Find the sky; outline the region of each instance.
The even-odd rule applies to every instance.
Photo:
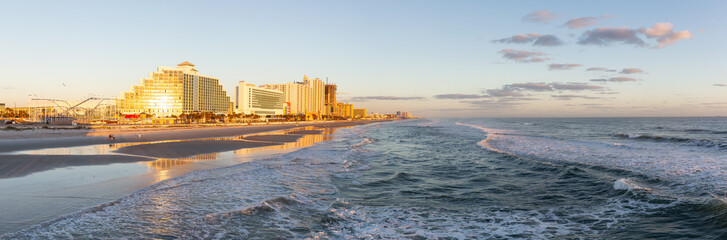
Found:
[[[173,66],[184,61],[193,62],[202,75],[217,77],[230,95],[239,80],[257,85],[301,81],[304,74],[338,84],[339,99],[371,112],[386,113],[404,110],[423,117],[630,117],[653,116],[727,116],[727,56],[727,23],[727,2],[719,1],[317,1],[4,1],[0,13],[0,103],[23,106],[35,97],[80,100],[91,96],[118,97],[160,66]]]

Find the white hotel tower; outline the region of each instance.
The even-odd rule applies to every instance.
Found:
[[[257,87],[253,84],[249,84],[244,81],[240,81],[235,89],[235,95],[233,105],[235,113],[244,114],[269,115],[280,115],[284,114],[284,93],[281,91]]]

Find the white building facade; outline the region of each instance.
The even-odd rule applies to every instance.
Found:
[[[287,106],[289,106],[289,111],[285,114],[292,114],[296,115],[301,114],[315,114],[319,117],[325,114],[325,110],[324,106],[325,100],[325,85],[323,81],[317,78],[313,79],[310,79],[306,76],[304,76],[303,82],[296,82],[280,84],[271,84],[263,85],[260,87],[282,91],[284,94],[284,101]]]
[[[281,91],[259,87],[255,87],[253,84],[249,84],[244,81],[240,81],[235,89],[235,97],[233,102],[233,106],[235,113],[242,114],[253,114],[265,116],[266,115],[281,115],[285,114],[285,97],[283,92]]]

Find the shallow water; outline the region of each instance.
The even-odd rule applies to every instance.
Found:
[[[333,140],[289,153],[223,168],[198,171],[163,181],[115,201],[65,216],[5,237],[34,238],[146,238],[150,239],[243,238],[316,238],[354,239],[365,238],[460,239],[483,238],[606,238],[726,238],[727,234],[725,194],[727,186],[727,150],[723,147],[727,139],[727,119],[723,118],[612,118],[608,119],[498,119],[416,120],[374,124],[337,131]]]

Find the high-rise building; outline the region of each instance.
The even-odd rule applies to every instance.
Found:
[[[263,115],[280,115],[284,114],[284,101],[285,97],[282,91],[257,87],[253,84],[249,84],[244,81],[240,81],[235,89],[234,110],[237,113]]]
[[[196,112],[212,112],[218,114],[227,113],[231,105],[230,98],[222,88],[218,78],[200,75],[193,64],[186,61],[174,67],[159,66],[157,71],[150,73],[148,78],[141,79],[141,85],[134,85],[131,91],[125,92],[117,104],[120,111],[125,114],[137,114],[142,113],[153,114],[157,116],[168,116]]]
[[[336,97],[337,85],[333,84],[326,84],[325,87],[325,94],[324,98],[325,98],[324,104],[325,110],[324,115],[328,115],[331,116],[336,115],[337,99]]]
[[[269,89],[280,91],[284,93],[284,102],[289,108],[288,114],[292,114],[296,115],[301,114],[305,114],[308,108],[309,102],[310,89],[305,85],[298,83],[286,83],[282,84],[266,84],[259,87]]]
[[[339,103],[337,104],[338,116],[340,116],[346,118],[353,118],[354,116],[353,109],[353,104],[343,103]]]
[[[363,118],[367,117],[367,113],[366,115],[367,109],[353,109],[353,114],[354,118]]]
[[[307,85],[310,89],[310,95],[309,97],[310,105],[306,112],[308,112],[317,114],[319,117],[325,114],[325,110],[324,106],[325,102],[325,84],[322,80],[318,78],[310,79],[304,75],[304,79],[303,84]]]
[[[298,82],[279,84],[266,84],[259,87],[276,90],[283,92],[285,97],[285,103],[290,105],[290,114],[315,114],[319,119],[325,112],[324,105],[325,89],[325,85],[322,80],[318,79],[319,78],[310,79],[306,76],[304,76],[303,82]]]

